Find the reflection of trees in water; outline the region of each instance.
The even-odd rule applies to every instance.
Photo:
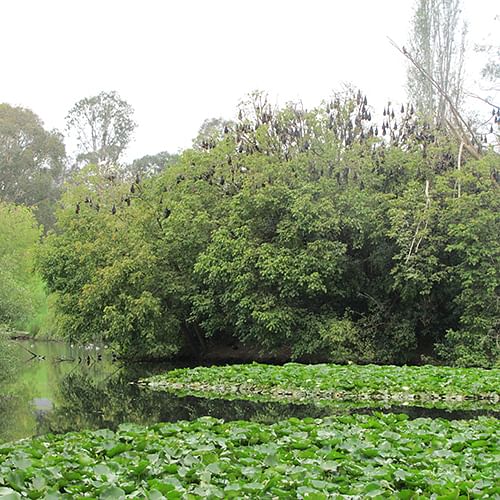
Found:
[[[140,373],[129,370],[119,372],[104,381],[97,382],[84,373],[69,374],[61,382],[61,401],[54,412],[46,415],[46,432],[64,432],[87,428],[114,428],[124,422],[147,424],[164,421],[190,420],[206,415],[227,420],[254,420],[268,423],[294,416],[299,418],[324,416],[336,413],[371,413],[378,408],[351,408],[347,405],[336,407],[321,407],[313,405],[299,405],[270,402],[259,402],[236,400],[208,399],[192,397],[178,397],[170,394],[142,388],[129,382],[145,375],[143,369]],[[412,418],[420,417],[471,418],[476,412],[463,411],[455,412],[414,407],[393,407],[392,411],[408,413]]]
[[[31,350],[26,348],[27,342],[19,341],[11,341],[10,345],[11,349],[10,354],[9,369],[10,377],[0,385],[0,441],[12,441],[32,435],[37,427],[38,416],[33,402],[36,395],[37,380],[41,378],[39,369],[46,366],[45,362],[39,361],[43,358],[36,359]],[[38,376],[29,376],[30,370],[34,370]]]
[[[310,405],[286,405],[278,403],[267,403],[247,401],[233,401],[187,397],[177,397],[173,395],[149,390],[130,383],[133,378],[130,372],[121,371],[105,381],[97,382],[84,373],[70,373],[61,380],[59,403],[53,412],[46,414],[42,422],[45,427],[38,432],[65,432],[87,428],[93,429],[106,427],[113,428],[124,422],[147,424],[164,421],[190,420],[201,416],[208,415],[227,420],[243,419],[265,421],[274,421],[293,416],[301,417],[326,415],[329,411]]]
[[[140,424],[149,424],[166,421],[190,420],[206,415],[227,420],[253,420],[269,423],[294,416],[299,418],[324,416],[337,413],[371,413],[378,408],[351,408],[347,405],[335,407],[322,407],[314,405],[300,405],[271,402],[260,402],[236,400],[208,399],[192,397],[178,397],[168,393],[153,391],[130,382],[150,374],[144,366],[139,365],[119,370],[106,377],[96,377],[94,373],[82,370],[76,370],[65,375],[59,381],[58,400],[53,411],[44,412],[37,417],[37,434],[49,432],[60,433],[85,429],[108,428],[116,428],[120,423],[129,422]],[[448,413],[444,410],[406,407],[393,407],[392,411],[405,412],[414,418],[420,416],[454,418],[472,418],[475,412],[460,412]],[[390,407],[384,411],[391,411]]]
[[[13,439],[12,434],[13,429],[12,422],[15,421],[15,409],[19,402],[18,402],[17,398],[10,396],[0,396],[0,435],[3,439],[8,440]],[[10,414],[11,418],[8,417]]]
[[[35,419],[33,413],[33,408],[29,401],[29,396],[30,392],[28,386],[19,386],[19,391],[16,387],[16,394],[11,394],[7,396],[0,396],[0,442],[5,441],[11,441],[23,438],[32,434],[32,430],[35,426]]]

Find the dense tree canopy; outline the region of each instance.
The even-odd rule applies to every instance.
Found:
[[[5,104],[0,104],[0,200],[34,207],[38,220],[46,226],[51,226],[52,220],[53,204],[58,197],[64,171],[65,151],[61,135],[55,131],[50,132],[45,130],[39,117],[30,110]]]
[[[372,111],[362,93],[347,91],[309,112],[292,103],[281,109],[271,107],[263,94],[254,94],[240,109],[238,123],[225,127],[221,136],[203,147],[185,151],[175,165],[149,181],[123,185],[89,167],[65,195],[56,233],[50,235],[39,257],[39,266],[56,301],[60,331],[77,341],[106,340],[127,356],[172,356],[189,350],[201,354],[210,346],[234,342],[267,350],[285,350],[295,357],[323,357],[342,362],[407,362],[421,355],[439,356],[449,362],[489,366],[498,360],[500,230],[498,185],[495,173],[499,158],[493,152],[477,161],[464,155],[462,168],[457,169],[458,146],[418,119],[411,109],[384,109],[385,120],[381,129],[371,121]]]

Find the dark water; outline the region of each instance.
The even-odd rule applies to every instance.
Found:
[[[320,407],[313,405],[301,405],[244,401],[211,400],[192,397],[178,397],[140,387],[134,382],[143,377],[180,366],[172,364],[143,364],[125,365],[114,359],[111,353],[106,350],[76,348],[57,342],[23,342],[18,342],[20,358],[16,382],[8,387],[0,387],[0,441],[14,440],[50,432],[59,433],[84,429],[115,428],[122,422],[131,422],[144,424],[166,421],[188,420],[207,415],[228,420],[244,419],[270,422],[289,417],[316,417],[345,412],[371,413],[375,408]],[[469,418],[489,412],[451,411],[410,407],[395,407],[382,409],[407,413],[414,417],[425,416],[451,418]],[[35,359],[29,351],[39,356]]]

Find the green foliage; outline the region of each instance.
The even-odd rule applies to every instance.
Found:
[[[177,369],[143,380],[150,388],[203,397],[233,397],[266,400],[287,400],[296,402],[313,401],[329,402],[342,401],[373,401],[399,403],[453,408],[468,407],[468,400],[481,400],[483,408],[499,408],[500,396],[498,389],[499,369],[488,370],[429,366],[410,366],[342,365],[324,364],[306,365],[291,363],[280,366],[253,363],[245,365],[218,366]]]
[[[53,337],[52,326],[53,328],[53,316],[52,312],[49,308],[49,303],[44,282],[40,278],[39,273],[35,272],[34,278],[34,282],[31,288],[31,293],[35,300],[36,306],[24,323],[20,326],[32,336],[36,336],[47,339]],[[32,269],[34,270],[34,265]]]
[[[348,90],[309,112],[294,104],[274,110],[260,92],[242,104],[237,124],[217,125],[217,134],[186,152],[160,176],[126,185],[96,166],[83,171],[65,195],[56,232],[49,237],[40,257],[40,268],[53,294],[61,330],[75,340],[113,342],[124,354],[166,356],[187,352],[202,354],[213,345],[234,343],[291,353],[292,357],[361,362],[401,363],[415,360],[420,353],[433,354],[434,345],[439,345],[439,354],[450,363],[492,366],[498,358],[498,252],[497,183],[494,171],[498,156],[493,153],[477,162],[463,156],[461,170],[456,169],[457,149],[449,138],[419,121],[408,109],[384,140],[376,135],[364,96]]]
[[[453,263],[451,267],[452,278],[460,284],[459,292],[453,301],[460,312],[461,328],[449,329],[442,350],[449,359],[454,359],[463,366],[472,365],[487,366],[499,359],[500,349],[500,242],[498,236],[500,232],[500,199],[497,193],[490,191],[462,197],[450,209],[448,219],[443,221],[447,226],[448,238],[445,250],[449,253]]]
[[[306,343],[314,336],[309,333],[317,323],[316,315],[321,315],[320,307],[326,296],[337,301],[343,293],[340,284],[345,261],[345,244],[335,240],[340,231],[338,219],[332,200],[323,195],[320,189],[310,186],[294,189],[277,180],[270,186],[253,193],[245,190],[233,200],[229,210],[233,213],[228,221],[213,234],[211,244],[198,260],[194,269],[206,290],[195,301],[195,311],[202,319],[201,323],[208,335],[215,335],[217,331],[232,331],[243,342],[256,342],[266,348],[289,344],[306,352]],[[212,299],[211,309],[207,314],[206,307]]]
[[[38,221],[48,228],[54,223],[54,205],[59,195],[59,189],[64,169],[65,150],[61,135],[56,131],[46,131],[40,118],[30,110],[5,104],[0,104],[0,200],[8,202],[33,206]]]
[[[201,126],[196,137],[193,141],[193,149],[209,149],[215,147],[215,145],[223,139],[225,133],[227,133],[230,127],[234,126],[233,122],[219,118],[214,118],[210,119],[206,119]]]
[[[16,352],[9,338],[9,329],[4,325],[0,324],[0,388],[2,388],[2,394],[0,397],[5,394],[5,384],[11,381],[16,372],[16,363],[17,359]]]
[[[113,181],[101,176],[97,167],[86,167],[76,179],[74,187],[63,196],[63,203],[72,209],[61,212],[58,228],[61,232],[49,236],[38,258],[44,267],[44,276],[49,288],[58,292],[52,299],[58,309],[57,326],[59,331],[70,339],[85,342],[99,342],[103,340],[120,344],[121,351],[133,356],[138,349],[151,355],[156,347],[164,344],[154,334],[160,322],[164,324],[169,318],[168,313],[160,310],[159,301],[152,292],[156,287],[153,278],[155,260],[139,225],[130,227],[128,217],[135,217],[132,212],[116,218],[111,212],[112,198],[124,193],[124,186],[115,186]],[[74,216],[77,203],[81,203],[78,218]],[[134,211],[139,217],[146,218],[148,214]],[[81,202],[84,192],[88,202]],[[57,252],[52,250],[57,241]],[[149,228],[142,228],[147,232]]]
[[[0,233],[2,237],[0,241],[0,324],[4,323],[13,327],[24,327],[29,321],[30,317],[44,305],[45,295],[39,275],[33,273],[35,247],[41,235],[41,231],[30,209],[25,207],[6,203],[0,201]]]
[[[396,265],[392,271],[395,278],[395,288],[406,298],[414,304],[422,304],[414,310],[419,315],[418,320],[431,337],[433,331],[447,331],[446,337],[441,337],[439,352],[448,360],[466,366],[490,366],[496,362],[500,353],[498,339],[500,320],[499,294],[500,288],[500,248],[498,237],[500,229],[498,188],[491,173],[498,158],[493,154],[478,161],[470,161],[465,172],[451,171],[434,179],[428,193],[428,203],[424,204],[417,185],[409,187],[391,213],[394,231],[391,235],[397,240],[400,251],[395,257]],[[460,184],[460,196],[455,195]],[[441,314],[435,314],[438,308]]]
[[[188,422],[162,423],[149,427],[128,424],[121,426],[117,432],[104,430],[46,436],[0,446],[0,494],[21,498],[21,494],[36,497],[74,498],[78,496],[93,496],[101,498],[273,498],[303,498],[316,499],[358,497],[424,498],[493,497],[499,493],[495,481],[498,465],[495,454],[498,438],[498,420],[483,418],[473,421],[453,421],[424,419],[408,420],[405,415],[363,415],[301,420],[294,418],[269,425],[242,421],[226,422],[207,417]]]
[[[60,333],[75,341],[88,342],[104,341],[112,344],[121,354],[133,357],[166,357],[172,355],[197,335],[186,322],[189,314],[189,298],[192,293],[192,275],[193,260],[199,250],[205,246],[211,221],[203,209],[209,204],[209,195],[184,197],[179,193],[169,199],[171,214],[166,225],[165,204],[159,202],[155,186],[134,183],[131,194],[128,185],[115,184],[114,180],[100,174],[99,168],[90,166],[82,171],[75,184],[63,197],[63,203],[67,208],[60,212],[58,231],[47,238],[39,257],[39,264],[49,287],[55,294],[53,299],[58,313],[57,320]],[[179,176],[179,169],[166,172],[170,176]]]
[[[166,151],[163,151],[153,155],[146,155],[140,158],[136,159],[129,165],[125,166],[125,172],[130,178],[134,179],[138,174],[140,178],[145,178],[157,175],[169,166],[174,164],[179,160],[179,155],[170,153]]]

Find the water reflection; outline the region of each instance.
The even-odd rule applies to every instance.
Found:
[[[213,400],[191,397],[177,397],[166,393],[151,391],[134,383],[139,378],[173,368],[172,364],[157,365],[139,364],[125,367],[113,360],[111,353],[78,349],[55,343],[36,343],[31,350],[39,356],[30,360],[24,359],[16,385],[9,389],[15,396],[0,396],[0,440],[12,440],[48,432],[59,433],[83,429],[116,428],[120,423],[127,422],[146,424],[164,421],[190,420],[203,415],[208,415],[227,420],[244,419],[271,422],[292,416],[301,417],[318,417],[336,413],[354,412],[369,413],[378,410],[405,412],[414,417],[423,416],[453,418],[470,418],[479,414],[488,414],[498,416],[498,412],[473,412],[469,411],[449,412],[442,410],[409,407],[375,408],[356,408],[343,404],[332,407],[244,401]]]
[[[55,411],[65,398],[62,388],[62,382],[69,374],[78,372],[84,374],[91,380],[98,381],[116,369],[110,361],[111,354],[106,354],[106,358],[97,364],[97,349],[76,348],[65,344],[53,342],[30,342],[20,341],[16,343],[18,351],[18,364],[15,381],[7,386],[0,387],[0,440],[11,440],[39,434],[48,415]],[[87,364],[84,360],[86,356],[92,361]]]
[[[178,397],[165,393],[154,392],[130,383],[131,373],[124,370],[108,380],[106,384],[96,384],[83,375],[71,374],[62,381],[63,402],[53,412],[47,413],[42,432],[64,432],[80,428],[99,428],[104,427],[113,428],[123,422],[132,422],[142,424],[164,421],[173,421],[196,418],[203,415],[210,415],[228,420],[256,418],[262,420],[268,419],[272,421],[292,415],[305,416],[311,413],[309,409],[301,405],[284,405],[273,403],[255,403],[247,401],[235,401],[211,400],[192,397]],[[316,408],[317,412],[322,413],[321,409]]]

